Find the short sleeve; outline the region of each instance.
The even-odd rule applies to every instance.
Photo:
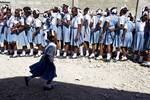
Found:
[[[77,23],[78,25],[81,24],[81,20],[79,16],[77,19]]]
[[[38,19],[36,19],[35,22],[35,26],[37,27],[41,27],[42,26],[42,22]]]
[[[33,19],[33,18],[29,16],[26,21],[27,26],[28,25],[32,25]]]
[[[66,20],[70,20],[71,18],[69,14],[66,15]]]
[[[62,19],[60,14],[58,14],[57,17],[57,19],[61,20]]]
[[[25,25],[25,22],[23,18],[21,18],[20,21],[21,25]]]
[[[102,22],[103,22],[104,18],[102,17],[100,17],[99,21]]]
[[[125,29],[129,29],[128,28],[127,22],[124,27]]]
[[[91,22],[94,23],[94,15],[91,19]]]
[[[125,25],[126,19],[125,17],[121,16],[119,19],[119,24]]]

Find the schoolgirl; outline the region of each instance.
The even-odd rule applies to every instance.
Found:
[[[83,31],[84,31],[83,26],[83,16],[82,12],[80,8],[78,8],[78,17],[80,18],[81,24],[81,30],[79,40],[79,49],[80,57],[83,57],[84,55],[83,50],[84,44]]]
[[[7,28],[6,25],[7,15],[7,11],[9,8],[9,6],[7,5],[3,5],[1,9],[0,16],[0,44],[2,48],[1,49],[3,48],[3,52],[4,54],[8,52],[7,50],[8,48],[8,43],[6,39],[7,37],[6,38],[7,33],[6,35]]]
[[[11,9],[7,9],[7,13],[6,24],[7,29],[6,27],[7,30],[6,31],[7,36],[6,34],[6,39],[8,43],[8,51],[10,55],[14,52],[13,51],[11,47],[12,47],[12,36],[11,29],[13,25],[13,21],[15,17],[12,15]]]
[[[62,42],[63,38],[62,30],[63,26],[62,28],[62,21],[61,23],[62,18],[61,11],[60,10],[62,9],[58,9],[57,14],[57,55],[55,56],[59,57],[60,55],[61,50],[62,46]]]
[[[56,51],[56,47],[55,40],[56,42],[55,38],[56,40],[55,36],[56,36],[52,30],[51,29],[47,35],[47,40],[48,38],[49,42],[44,51],[44,53],[41,58],[40,61],[30,66],[30,71],[32,74],[31,76],[27,77],[25,77],[25,80],[26,86],[29,86],[29,81],[32,81],[30,80],[36,77],[40,77],[47,81],[46,85],[44,86],[44,90],[50,90],[54,88],[54,85],[52,83],[53,79],[57,76],[56,74],[56,70],[54,62],[54,58]]]
[[[16,20],[19,22],[16,24],[20,25],[18,27],[19,31],[16,33],[18,34],[17,37],[17,46],[19,50],[19,46],[20,47],[22,47],[20,49],[22,49],[22,53],[20,55],[21,57],[26,56],[26,52],[28,43],[27,37],[25,31],[24,24],[25,26],[25,21],[24,14],[22,9],[17,9],[19,10],[19,14],[16,18]]]
[[[15,17],[13,21],[13,24],[11,30],[12,36],[11,34],[12,38],[11,36],[12,40],[14,55],[11,57],[17,57],[18,56],[17,53],[17,46],[23,47],[22,48],[23,50],[21,55],[19,56],[25,56],[26,54],[26,50],[25,52],[27,44],[27,39],[24,28],[24,18],[22,17],[21,16],[20,12],[22,11],[20,9],[16,9],[15,12]]]
[[[104,47],[104,45],[105,33],[102,34],[103,30],[103,25],[104,27],[105,20],[107,16],[107,12],[104,11],[104,13],[103,11],[99,20],[101,31],[100,29],[99,40],[98,44],[99,42],[98,47],[98,54],[99,54],[96,58],[96,60],[102,60],[103,58],[104,53],[103,55]]]
[[[144,44],[145,50],[145,54],[144,52],[145,56],[144,54],[144,60],[142,64],[142,65],[150,67],[150,19],[148,19],[148,21],[146,23],[146,29],[147,31],[145,33],[146,38],[145,41],[145,46]]]
[[[118,21],[118,18],[115,16],[109,13],[111,12],[109,10],[107,14],[108,14],[108,15],[105,20],[104,27],[103,25],[103,30],[101,36],[103,38],[104,38],[104,44],[106,45],[107,53],[106,61],[109,62],[111,59],[112,45],[114,40],[115,28],[116,25]],[[112,12],[116,14],[117,12],[116,8],[113,8],[116,10],[112,11]],[[105,38],[103,37],[105,36]]]
[[[72,13],[71,28],[71,43],[70,43],[72,47],[73,56],[72,57],[73,59],[77,58],[78,49],[79,45],[80,36],[81,30],[81,20],[79,16],[78,15],[78,9],[75,7],[73,7],[72,9]]]
[[[143,62],[143,58],[144,46],[145,38],[144,37],[146,24],[147,18],[147,14],[146,16],[145,14],[141,16],[140,21],[136,22],[136,27],[135,25],[136,32],[134,36],[133,46],[134,54],[133,60],[136,62],[140,62],[139,63]]]
[[[88,57],[89,55],[89,49],[90,35],[91,30],[90,27],[91,21],[91,17],[89,13],[89,9],[90,10],[88,7],[84,9],[84,13],[83,22],[83,31],[82,32],[84,33],[82,33],[84,36],[84,46],[86,50],[86,55],[84,56]]]
[[[122,39],[122,49],[123,55],[121,60],[124,61],[126,61],[128,58],[127,57],[129,49],[133,48],[132,47],[133,37],[133,32],[135,28],[135,25],[133,21],[134,20],[132,15],[133,14],[129,13],[127,22],[125,23],[123,36]]]
[[[66,57],[69,50],[70,40],[70,23],[71,17],[68,11],[68,6],[66,5],[63,6],[63,11],[64,15],[62,19],[63,31],[63,36],[64,48],[64,52],[63,57]]]
[[[93,16],[92,19],[91,23],[92,25],[91,31],[90,42],[92,45],[92,55],[91,53],[90,58],[94,58],[95,56],[95,54],[97,46],[99,46],[99,42],[101,42],[99,40],[102,27],[102,20],[103,22],[102,16],[102,12],[104,12],[100,9],[99,8],[96,12],[96,15]]]
[[[125,16],[128,11],[126,7],[124,9],[123,7],[120,11],[120,13],[119,20],[115,22],[117,22],[116,30],[113,43],[113,47],[117,48],[116,49],[116,54],[117,54],[114,60],[115,62],[119,60],[121,48],[122,46],[122,39],[124,38],[122,38],[124,31],[124,27],[127,21],[127,17]]]
[[[32,16],[31,17],[32,12],[30,7],[24,7],[23,9],[25,17],[25,27],[24,25],[26,34],[28,42],[29,46],[30,45],[29,49],[30,47],[30,51],[29,56],[33,56],[33,35],[32,37],[33,29],[33,24],[34,20]]]
[[[42,29],[42,22],[39,18],[39,15],[40,13],[38,9],[34,10],[33,11],[33,17],[34,19],[33,28],[34,26],[33,31],[33,40],[36,45],[38,48],[38,53],[34,56],[37,57],[41,56],[42,52],[42,35],[43,35],[42,31],[41,27]]]

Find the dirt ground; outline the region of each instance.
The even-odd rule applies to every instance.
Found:
[[[56,69],[57,67],[57,73],[58,77],[53,82],[57,85],[53,90],[49,91],[43,91],[43,85],[45,81],[38,78],[31,81],[29,87],[26,87],[24,81],[24,76],[30,75],[28,66],[38,61],[41,58],[26,57],[14,58],[10,58],[4,55],[0,55],[0,100],[150,100],[150,68],[140,66],[139,64],[134,63],[130,61],[113,63],[115,62],[105,63],[101,61],[90,60],[86,58],[80,58],[75,60],[69,59],[55,59]]]

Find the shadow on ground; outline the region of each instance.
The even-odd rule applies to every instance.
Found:
[[[31,81],[30,86],[31,87],[26,87],[24,83],[24,78],[22,77],[13,77],[15,78],[0,79],[0,100],[150,100],[150,94],[134,92],[125,91],[121,91],[113,89],[96,88],[94,87],[85,86],[73,84],[60,82],[54,82],[58,84],[57,85],[54,90],[48,91],[43,91],[42,86],[43,88],[43,81],[42,81],[39,79],[35,79]]]

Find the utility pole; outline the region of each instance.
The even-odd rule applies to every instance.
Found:
[[[72,0],[72,7],[74,7],[75,1],[76,0]]]
[[[139,4],[139,0],[137,0],[136,5],[136,9],[135,16],[135,20],[137,20],[138,8]]]

